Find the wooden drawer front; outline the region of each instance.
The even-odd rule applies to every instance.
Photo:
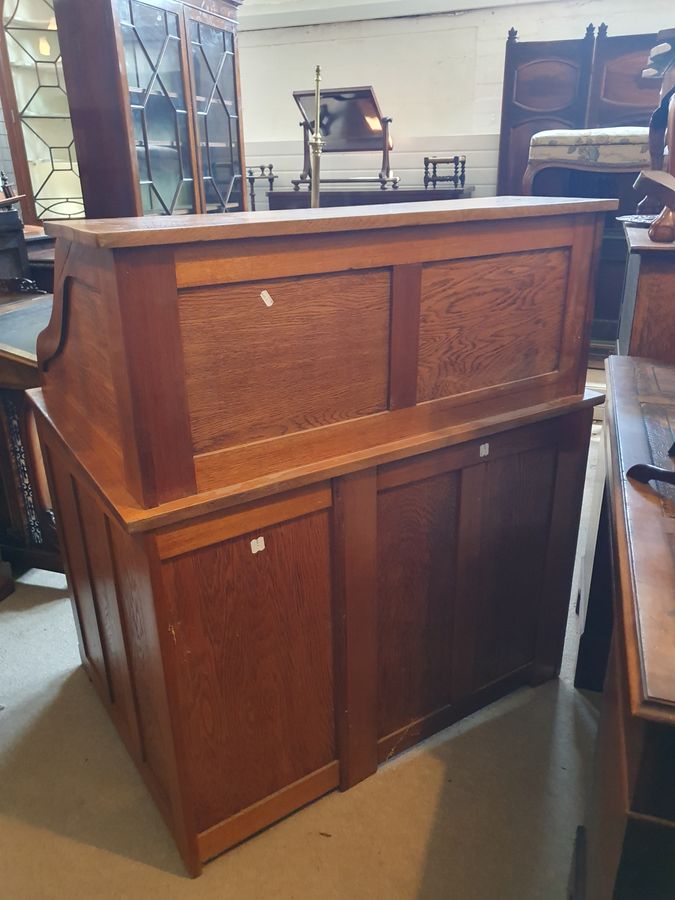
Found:
[[[378,498],[378,738],[384,737],[413,721],[450,704],[452,625],[456,571],[456,553],[460,479],[458,471],[446,473],[380,492]]]
[[[494,387],[555,372],[559,366],[566,300],[570,253],[568,249],[552,249],[430,264],[424,267],[422,278],[417,395],[418,402]]]
[[[186,761],[198,833],[203,831],[332,762],[336,757],[334,729],[329,514],[323,510],[188,553],[163,563],[163,577],[174,626]],[[251,541],[264,538],[264,548],[254,554]]]
[[[379,270],[354,274],[326,275],[246,283],[184,291],[180,295],[180,314],[193,444],[196,454],[351,419],[384,410],[388,402],[390,272]],[[264,291],[268,296],[269,307],[261,296]]]

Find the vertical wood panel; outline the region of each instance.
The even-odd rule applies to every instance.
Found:
[[[79,514],[86,561],[108,675],[113,716],[134,757],[141,756],[141,749],[136,708],[131,685],[129,663],[118,605],[118,601],[105,514],[87,491],[76,488],[76,498]]]
[[[485,463],[466,468],[461,472],[457,559],[458,563],[452,655],[453,662],[451,680],[453,702],[457,702],[472,694],[472,672],[475,636],[475,606],[472,600],[474,593],[481,591],[481,535],[487,468]]]
[[[170,560],[162,566],[167,603],[172,611],[168,629],[180,675],[177,686],[180,697],[179,719],[184,736],[185,765],[194,804],[196,831],[206,830],[336,760],[333,700],[332,633],[330,594],[329,515],[324,510]],[[264,537],[265,550],[252,554],[251,538]]]
[[[185,379],[185,369],[180,331],[174,260],[170,248],[149,248],[115,251],[108,265],[113,264],[116,289],[119,318],[115,325],[122,337],[121,345],[112,347],[118,399],[123,419],[132,423],[132,446],[124,447],[124,457],[132,453],[138,460],[143,505],[151,506],[196,492],[196,484]]]
[[[392,274],[390,365],[389,408],[393,410],[415,405],[417,400],[417,377],[422,266],[418,264],[393,266]]]
[[[593,409],[585,409],[558,421],[560,440],[551,513],[551,527],[547,548],[535,655],[534,680],[541,681],[556,676],[560,670],[566,621],[570,602],[570,589],[575,557],[592,420]]]
[[[382,737],[449,704],[451,700],[452,633],[456,569],[459,474],[451,472],[382,492],[378,499],[378,737]]]
[[[377,549],[376,541],[377,515],[376,469],[368,469],[336,480],[334,490],[334,536],[335,558],[334,585],[336,681],[336,718],[340,767],[340,786],[344,790],[362,780],[377,769]]]
[[[545,423],[532,436],[538,447],[465,469],[462,473],[459,525],[458,572],[453,654],[453,699],[457,702],[534,661],[539,620],[548,614],[544,599],[546,589],[545,570],[556,467],[556,424]],[[551,628],[553,634],[564,633],[564,623],[558,620]],[[548,436],[548,446],[541,447],[542,431]],[[569,578],[558,590],[569,590]],[[572,527],[567,519],[563,527]]]
[[[86,665],[88,654],[87,642],[83,626],[83,614],[75,584],[73,569],[70,559],[70,543],[72,536],[67,532],[65,524],[65,511],[60,502],[57,486],[55,468],[52,462],[51,450],[40,427],[41,418],[37,418],[37,424],[47,480],[53,508],[57,513],[55,517],[55,524],[63,563],[68,585],[73,615],[78,636],[79,653],[83,664]]]

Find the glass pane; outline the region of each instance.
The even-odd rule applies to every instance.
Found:
[[[60,87],[39,87],[33,95],[29,102],[23,107],[22,114],[22,118],[27,118],[35,116],[49,116],[62,117],[67,121],[69,118],[69,109],[66,96]]]
[[[38,216],[42,218],[65,218],[83,215],[83,207],[69,111],[64,85],[58,36],[52,0],[7,0],[4,5],[3,16],[9,60],[21,123],[32,188]]]
[[[161,9],[133,0],[132,5],[132,13],[133,23],[139,40],[146,52],[154,69],[157,64],[167,33],[164,13]]]
[[[131,7],[130,0],[118,0],[117,4],[117,8],[120,24],[131,24],[132,18]]]
[[[177,109],[185,111],[186,107],[183,85],[180,52],[180,40],[169,36],[158,70],[162,85],[162,89],[168,92]]]
[[[122,25],[121,29],[125,56],[125,67],[130,91],[145,91],[149,85],[153,70],[140,42],[133,26]]]
[[[236,113],[236,81],[231,33],[206,24],[193,22],[191,29],[191,48],[197,95],[197,124],[203,175],[206,206],[207,212],[221,212],[241,207],[241,166]]]
[[[176,212],[194,212],[194,188],[188,129],[188,115],[184,87],[180,41],[177,15],[135,0],[129,0],[131,24],[123,28],[124,45],[143,208],[146,214],[172,214]]]

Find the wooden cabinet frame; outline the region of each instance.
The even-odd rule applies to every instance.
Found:
[[[105,218],[143,215],[135,143],[128,97],[128,86],[119,20],[114,0],[55,0],[55,6],[86,213],[88,218]],[[189,49],[189,34],[185,21],[195,18],[217,25],[233,34],[238,112],[238,135],[242,174],[242,208],[247,209],[248,200],[245,185],[245,165],[236,32],[237,12],[242,0],[204,0],[200,4],[185,3],[174,0],[139,0],[147,5],[169,10],[178,16],[181,45],[183,79],[187,103],[196,214],[204,211],[202,172],[195,118],[194,75]],[[109,35],[109,40],[101,41],[101,34]]]

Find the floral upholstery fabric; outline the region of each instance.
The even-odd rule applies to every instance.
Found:
[[[529,163],[543,163],[604,169],[614,166],[635,169],[650,168],[649,142],[649,129],[645,127],[616,127],[606,128],[569,130],[565,129],[542,131],[535,134],[531,140],[529,155]]]

